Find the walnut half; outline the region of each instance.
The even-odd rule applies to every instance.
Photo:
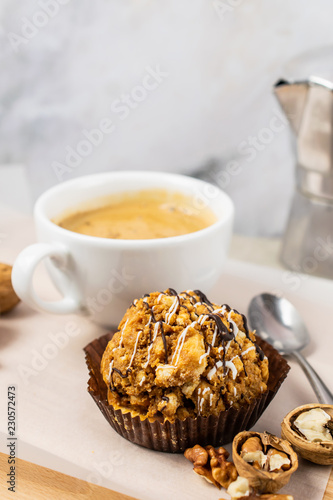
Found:
[[[298,467],[298,461],[297,456],[288,442],[281,439],[266,432],[262,433],[242,431],[234,438],[233,445],[233,459],[239,475],[248,479],[250,485],[257,493],[275,493],[286,484],[287,484],[292,474]]]
[[[0,263],[0,315],[6,312],[11,310],[20,301],[15,292],[12,285],[11,278],[12,267],[6,264]]]
[[[333,465],[333,405],[321,404],[318,403],[314,404],[309,404],[298,407],[289,412],[284,419],[281,425],[281,434],[283,438],[289,441],[297,453],[304,458],[314,463],[325,465]]]
[[[231,483],[227,491],[233,500],[290,500],[294,500],[293,495],[278,494],[272,493],[260,495],[256,493],[250,485],[248,479],[242,476],[238,476],[237,480]]]
[[[213,484],[220,490],[221,486],[227,489],[229,485],[237,479],[237,471],[233,463],[227,461],[229,454],[222,446],[216,449],[212,446],[203,447],[199,445],[196,445],[192,448],[188,448],[183,455],[194,464],[194,472],[204,477],[209,482]]]

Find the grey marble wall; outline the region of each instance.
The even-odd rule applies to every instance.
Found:
[[[283,229],[293,187],[293,160],[288,127],[283,120],[271,90],[273,82],[282,75],[284,61],[305,50],[333,42],[332,18],[333,6],[331,0],[305,1],[301,0],[116,0],[1,0],[0,9],[0,139],[0,162],[21,161],[26,162],[34,198],[47,187],[76,176],[99,171],[123,169],[140,169],[203,173],[230,193],[236,204],[236,230],[248,234],[278,235]],[[273,118],[282,126],[269,134]],[[207,174],[207,164],[216,161]]]

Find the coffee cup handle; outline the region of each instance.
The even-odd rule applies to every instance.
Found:
[[[27,304],[36,310],[55,314],[84,313],[84,309],[73,271],[70,264],[70,256],[69,251],[65,247],[58,244],[51,245],[47,243],[36,243],[25,248],[18,256],[13,266],[12,273],[12,284],[17,295]],[[61,290],[67,291],[63,298],[57,301],[44,301],[37,295],[33,285],[33,278],[36,268],[43,260],[48,258],[51,259],[53,264],[58,272],[57,281],[59,282]]]

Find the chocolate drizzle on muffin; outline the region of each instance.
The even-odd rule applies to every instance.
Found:
[[[157,292],[146,294],[140,299],[133,302],[134,307],[130,307],[119,325],[120,329],[109,343],[104,353],[101,368],[104,380],[109,388],[108,399],[110,404],[129,409],[151,418],[159,414],[171,421],[189,416],[217,414],[232,406],[237,408],[245,403],[249,403],[267,389],[266,383],[268,378],[268,362],[260,348],[256,345],[254,332],[249,331],[245,316],[226,304],[220,306],[213,303],[199,290],[188,290],[179,294],[174,289],[170,288],[163,292]]]
[[[205,304],[209,307],[213,309],[214,309],[214,305],[212,304],[204,293],[199,290],[194,290],[194,293],[198,296],[200,301]]]
[[[168,362],[168,352],[166,340],[164,333],[163,324],[160,320],[159,325],[160,323],[160,330],[162,338],[165,351],[165,364],[169,363]]]

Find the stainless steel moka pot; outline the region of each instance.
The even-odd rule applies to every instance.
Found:
[[[296,140],[296,146],[297,164],[296,169],[297,185],[292,204],[288,222],[283,241],[281,256],[282,262],[290,269],[296,272],[300,272],[333,279],[333,81],[319,77],[314,76],[302,81],[292,81],[280,80],[275,84],[274,91],[277,98],[289,121]]]

